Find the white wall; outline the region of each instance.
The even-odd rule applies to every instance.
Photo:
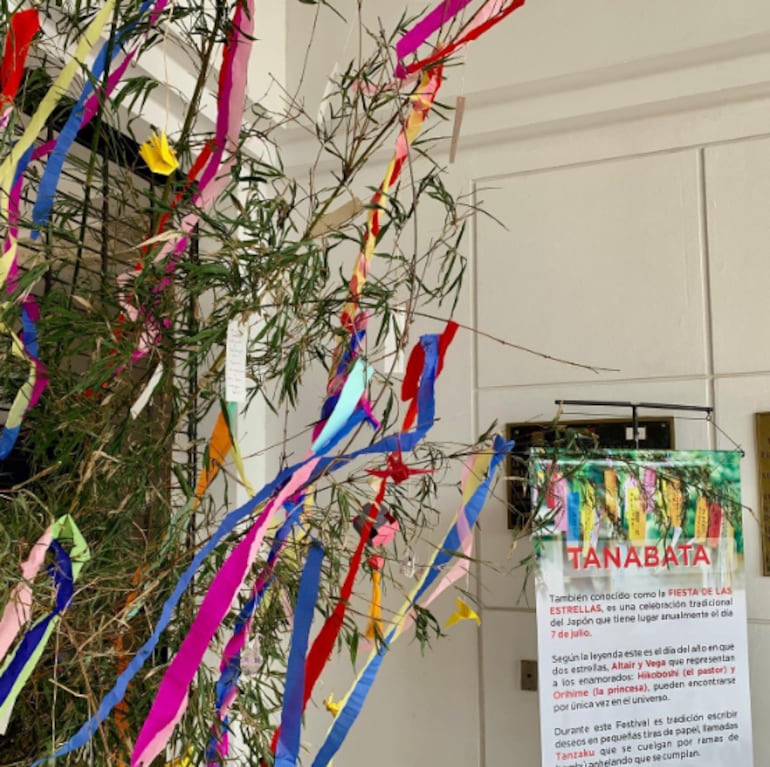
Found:
[[[618,370],[598,374],[549,362],[463,333],[453,345],[438,413],[453,414],[438,427],[464,440],[490,423],[553,417],[555,398],[638,399],[714,405],[716,423],[744,447],[744,502],[757,506],[753,412],[770,409],[770,341],[765,297],[770,279],[770,75],[770,4],[753,0],[613,1],[529,0],[526,6],[468,52],[465,74],[452,73],[447,93],[465,92],[467,108],[460,154],[450,173],[455,190],[471,191],[507,226],[507,231],[481,216],[466,246],[472,263],[458,317],[483,331],[556,355]],[[495,500],[484,512],[476,551],[485,562],[478,575],[482,627],[463,623],[424,660],[415,646],[400,647],[385,666],[369,707],[337,760],[336,765],[446,764],[539,766],[537,694],[518,691],[518,662],[537,655],[533,600],[522,599],[523,577],[516,564],[527,551],[521,544],[512,554],[502,501]],[[770,662],[762,648],[770,641],[770,583],[761,577],[758,525],[746,515],[749,622],[756,765],[770,764]],[[313,64],[303,86],[309,104],[320,91],[348,32],[344,24],[328,18],[318,24]],[[288,4],[289,80],[298,77],[298,54],[305,51],[314,9],[297,3]],[[702,421],[676,420],[676,443],[679,448],[732,447],[723,435]],[[298,168],[303,165],[304,146],[288,140]],[[311,712],[310,734],[321,730]]]

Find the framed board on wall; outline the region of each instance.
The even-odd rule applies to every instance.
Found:
[[[516,443],[508,458],[507,482],[508,524],[509,529],[526,530],[532,513],[528,474],[528,463],[530,448],[545,448],[572,452],[598,448],[617,449],[634,447],[633,421],[629,419],[588,419],[568,422],[527,422],[506,424],[506,438]],[[664,418],[637,418],[639,433],[639,446],[644,449],[669,450],[674,449],[674,419],[670,417]]]

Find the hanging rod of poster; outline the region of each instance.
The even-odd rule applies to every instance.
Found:
[[[542,760],[543,767],[621,767],[641,765],[753,766],[740,493],[740,453],[634,451],[598,452],[585,456],[533,454],[530,466],[533,502],[541,531],[535,539]]]

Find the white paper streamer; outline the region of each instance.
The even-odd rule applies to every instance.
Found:
[[[131,417],[135,420],[147,405],[154,391],[160,382],[164,368],[162,363],[159,363],[150,379],[142,392],[130,410]]]

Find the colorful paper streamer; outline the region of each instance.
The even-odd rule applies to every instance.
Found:
[[[337,406],[327,425],[339,429],[334,435],[326,428],[314,443],[304,465],[296,471],[261,513],[247,534],[228,557],[213,580],[190,629],[164,676],[154,702],[137,739],[131,763],[132,767],[147,765],[161,752],[187,706],[187,691],[203,659],[204,654],[226,613],[246,574],[253,564],[272,517],[293,495],[309,484],[324,451],[328,451],[345,432],[356,410],[371,371],[358,360],[341,394]]]
[[[212,735],[207,746],[206,757],[208,764],[214,767],[229,755],[229,721],[228,712],[238,694],[238,684],[241,673],[241,656],[243,648],[248,641],[253,617],[273,579],[275,563],[303,509],[303,500],[300,499],[288,514],[286,519],[277,532],[267,560],[266,567],[256,580],[249,599],[241,609],[234,628],[233,635],[225,647],[220,664],[220,675],[216,685],[216,721],[212,726]]]
[[[386,482],[380,483],[376,498],[370,509],[367,519],[362,528],[357,546],[351,559],[348,571],[342,585],[339,598],[331,614],[316,637],[307,656],[305,675],[305,689],[300,714],[304,711],[322,671],[331,655],[343,624],[352,594],[355,580],[360,568],[366,544],[373,527],[377,513],[384,497]],[[280,724],[272,739],[271,750],[274,754],[280,735]]]
[[[287,468],[246,503],[229,513],[203,546],[198,550],[161,609],[160,615],[151,634],[117,679],[113,687],[104,697],[94,715],[80,727],[76,733],[50,756],[36,761],[33,767],[65,755],[85,746],[116,705],[121,701],[130,682],[143,666],[158,643],[162,634],[171,621],[175,608],[203,563],[228,534],[232,532],[241,521],[269,499],[297,473],[306,470],[308,464],[316,458],[306,458],[298,464]],[[434,386],[438,359],[438,336],[423,336],[420,342],[425,348],[425,367],[420,378],[418,397],[419,404],[416,428],[412,431],[386,437],[351,454],[324,457],[316,463],[314,477],[332,469],[338,470],[356,459],[371,455],[392,453],[398,449],[410,451],[423,439],[435,420]],[[357,418],[355,412],[345,430],[336,437],[330,449],[362,421],[360,410]]]
[[[406,77],[413,73],[434,66],[476,39],[509,16],[513,12],[524,6],[525,0],[514,0],[503,9],[498,0],[489,0],[486,6],[479,11],[479,18],[472,19],[454,40],[445,45],[438,45],[434,53],[418,61],[397,70],[397,76]]]
[[[455,523],[436,552],[421,578],[391,623],[391,627],[381,644],[372,653],[359,674],[351,689],[342,701],[342,706],[313,762],[311,767],[326,767],[337,752],[360,713],[389,647],[402,632],[407,615],[440,574],[441,570],[452,558],[459,545],[459,533]],[[474,494],[467,507],[468,521],[475,524],[489,490],[494,471],[512,446],[497,436],[493,445],[494,456],[490,466],[490,472]]]
[[[47,615],[39,619],[25,634],[13,652],[0,669],[0,734],[4,734],[15,702],[41,656],[62,612],[67,608],[74,594],[74,584],[83,566],[90,558],[90,552],[87,544],[71,516],[65,515],[57,520],[37,544],[49,541],[47,549],[55,556],[55,564],[48,569],[55,583],[56,592],[55,605]],[[14,629],[18,630],[29,617],[29,605],[10,602],[5,611],[2,620],[5,643]],[[24,566],[33,576],[41,564],[38,549]],[[16,592],[16,597],[27,598],[28,592],[23,588]],[[64,546],[65,541],[69,543],[69,552]],[[15,621],[12,615],[19,608]]]

